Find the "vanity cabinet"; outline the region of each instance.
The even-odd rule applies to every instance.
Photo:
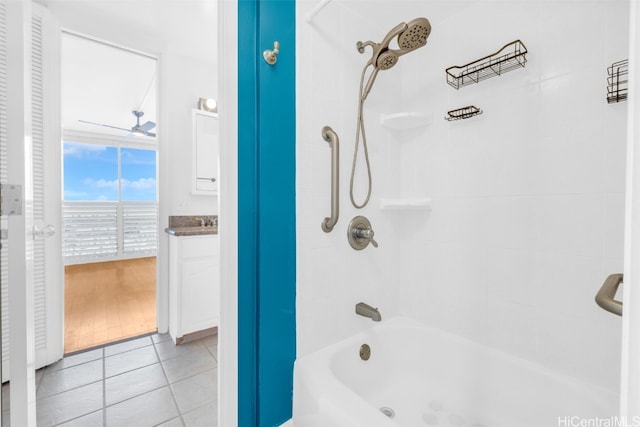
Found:
[[[169,333],[175,343],[180,343],[185,335],[219,326],[219,309],[220,278],[219,235],[211,235],[181,236],[169,236],[170,263],[169,268]]]
[[[219,130],[217,114],[194,109],[192,113],[192,193],[199,195],[216,195],[218,191],[219,168],[218,164],[219,152]]]

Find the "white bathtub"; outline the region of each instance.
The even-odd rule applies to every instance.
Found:
[[[296,427],[398,427],[448,426],[485,427],[556,427],[586,420],[612,418],[618,414],[618,395],[606,390],[547,369],[405,318],[382,320],[371,329],[297,360],[295,366],[293,421]],[[369,361],[360,360],[360,345],[367,343],[372,350]],[[381,412],[381,408],[394,413],[393,419]]]

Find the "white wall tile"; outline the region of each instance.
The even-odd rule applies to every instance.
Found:
[[[603,255],[609,258],[622,259],[624,254],[624,214],[625,202],[623,193],[606,194],[603,199],[604,217],[604,242]]]
[[[526,305],[512,304],[494,299],[489,299],[487,303],[487,343],[491,346],[526,359],[535,360],[537,353],[540,338],[537,326],[540,316],[538,310]]]
[[[488,249],[488,299],[506,304],[536,307],[537,284],[535,279],[536,255],[531,249],[515,248],[505,248],[493,247]]]
[[[588,195],[553,196],[536,198],[534,209],[537,232],[535,245],[538,249],[556,253],[573,254],[583,256],[601,256],[604,234],[604,197],[598,194]]]
[[[334,125],[341,138],[341,220],[335,231],[327,237],[313,231],[327,209],[328,152],[319,144],[299,173],[313,196],[299,197],[299,217],[299,233],[312,233],[299,250],[299,270],[298,293],[299,355],[369,326],[370,322],[352,315],[354,303],[361,300],[380,305],[382,313],[406,315],[566,373],[615,390],[619,360],[619,319],[599,309],[592,298],[606,276],[622,269],[626,104],[606,104],[606,66],[624,57],[628,44],[628,1],[588,1],[394,2],[393,8],[386,2],[333,1],[311,25],[300,23],[297,32],[313,42],[313,49],[298,45],[298,60],[307,72],[299,76],[299,145],[314,139],[322,124]],[[380,73],[365,108],[374,183],[372,203],[359,211],[349,205],[348,190],[360,73],[371,52],[361,55],[354,48],[356,40],[379,40],[392,26],[416,16],[429,17],[433,30],[426,46],[401,58],[394,68]],[[447,86],[444,69],[482,57],[519,37],[529,49],[527,67],[457,90]],[[346,244],[346,225],[358,213],[370,217],[381,247],[356,253]],[[433,115],[432,124],[409,132],[390,131],[379,124],[378,114],[412,110]],[[433,197],[433,211],[378,211],[379,197],[417,197]],[[485,112],[471,119],[454,122],[443,121],[446,111],[473,104]]]

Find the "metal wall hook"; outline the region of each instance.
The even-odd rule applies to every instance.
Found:
[[[263,57],[265,61],[266,62],[270,65],[274,65],[277,61],[277,56],[279,53],[279,43],[278,41],[274,41],[274,46],[273,50],[268,49],[263,52]]]

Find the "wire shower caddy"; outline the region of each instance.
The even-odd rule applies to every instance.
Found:
[[[482,110],[472,105],[448,111],[446,117],[445,115],[445,120],[449,121],[453,121],[457,120],[466,119],[473,117],[477,115],[482,114]]]
[[[627,100],[628,90],[628,58],[614,63],[607,69],[608,73],[607,82],[607,103],[615,103]]]
[[[528,52],[526,47],[519,38],[505,45],[496,52],[462,66],[453,66],[446,69],[447,83],[456,89],[470,84],[477,83],[488,78],[501,75],[506,72],[525,66],[527,61],[526,56]]]

